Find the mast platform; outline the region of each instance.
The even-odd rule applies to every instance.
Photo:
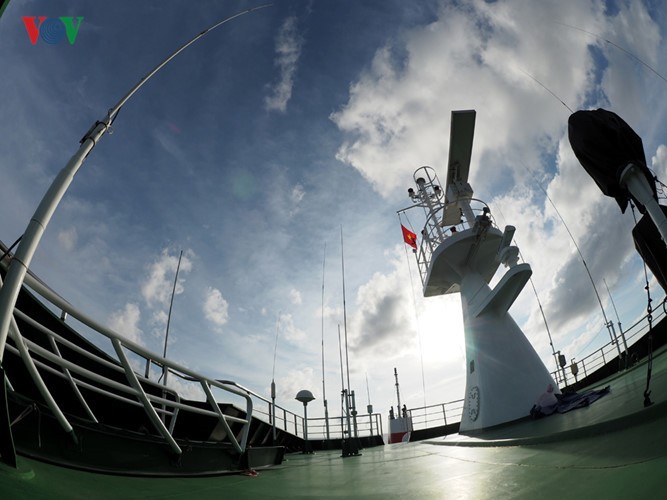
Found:
[[[519,264],[519,249],[512,244],[515,228],[507,225],[502,232],[495,224],[489,206],[473,197],[473,190],[468,181],[476,111],[453,111],[452,116],[448,170],[444,190],[433,168],[425,166],[417,169],[413,176],[416,188],[407,189],[414,206],[398,211],[418,207],[424,211],[424,224],[417,247],[417,235],[409,233],[406,242],[414,248],[425,297],[454,293],[461,293],[466,351],[466,387],[460,429],[462,433],[476,432],[526,417],[540,396],[549,389],[558,393],[557,385],[530,343],[508,312],[532,274],[529,263]],[[502,263],[508,269],[492,290],[489,285]]]

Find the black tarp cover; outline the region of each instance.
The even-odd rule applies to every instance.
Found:
[[[630,163],[637,165],[646,176],[653,191],[654,197],[657,199],[654,179],[647,167],[641,138],[635,132],[623,119],[613,112],[601,109],[587,111],[581,110],[572,114],[568,121],[568,133],[571,146],[580,163],[594,180],[605,195],[615,198],[623,213],[627,207],[629,195],[626,189],[619,184],[619,176],[623,169]],[[637,202],[640,211],[644,214],[644,207]]]

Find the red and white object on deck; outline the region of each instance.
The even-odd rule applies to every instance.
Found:
[[[411,416],[397,417],[392,418],[393,414],[393,407],[390,413],[389,422],[389,427],[390,433],[388,443],[391,444],[405,442],[409,442],[412,429],[412,420]]]
[[[398,405],[396,414],[394,414],[394,408],[391,406],[389,413],[389,438],[388,443],[390,444],[410,441],[410,436],[413,429],[411,416],[405,405],[401,406],[397,369],[394,367],[395,383]]]

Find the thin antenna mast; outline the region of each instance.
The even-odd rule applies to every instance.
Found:
[[[401,414],[401,404],[399,386],[397,370],[398,369],[394,368],[394,373],[396,382],[395,383],[398,405],[397,409],[398,409],[397,415],[400,416]]]
[[[545,195],[547,199],[554,209],[571,239],[578,253],[586,271],[593,288],[602,313],[605,324],[609,332],[612,343],[616,344],[619,355],[621,355],[621,351],[615,333],[613,326],[613,322],[610,322],[607,317],[599,294],[593,278],[582,253],[574,237],[564,219],[557,208],[555,204],[548,194],[546,190],[542,187],[541,183],[536,180],[537,185]],[[532,175],[532,173],[524,164],[524,168]]]
[[[521,71],[533,80],[560,102],[570,113],[574,113],[574,111],[559,97],[556,94],[543,84],[536,78],[525,70],[521,69]]]
[[[577,30],[592,36],[601,40],[615,47],[623,52],[647,68],[661,79],[667,84],[667,79],[659,73],[652,67],[637,56],[629,51],[623,47],[612,41],[594,33],[575,26],[560,22],[554,21],[554,23]]]
[[[558,356],[554,346],[550,330],[546,316],[534,282],[531,276],[529,280],[538,304],[548,336],[550,345],[552,349],[552,354],[554,358],[556,366],[556,372],[562,369],[563,379],[567,386],[567,378],[565,368],[560,366]],[[495,210],[499,213],[503,220],[507,221],[500,208],[496,206]],[[516,238],[512,239],[518,248],[521,248]],[[520,250],[519,255],[522,261],[526,262]]]
[[[345,440],[345,424],[344,418],[347,413],[348,429],[349,432],[349,412],[345,410],[348,408],[346,404],[347,400],[347,392],[345,388],[342,349],[340,323],[338,326],[338,336],[339,350],[340,362],[341,384],[341,425],[342,439]]]
[[[279,337],[280,320],[281,310],[278,313],[276,324],[276,331],[274,349],[273,369],[272,373],[271,392],[272,406],[271,413],[270,417],[271,417],[272,428],[273,442],[275,445],[276,439],[276,414],[275,410],[276,406],[275,402],[276,398],[275,372],[277,351],[278,335]]]
[[[23,238],[7,270],[3,287],[0,290],[0,362],[3,357],[9,328],[20,289],[35,252],[46,228],[76,174],[85,160],[102,137],[110,128],[123,105],[155,74],[185,49],[214,29],[238,17],[269,6],[268,4],[245,10],[227,18],[206,29],[184,44],[170,55],[145,76],[113,107],[107,113],[106,117],[101,121],[96,121],[88,130],[80,141],[79,149],[56,176],[40,203],[23,234]]]
[[[347,377],[347,389],[350,390],[349,362],[348,351],[348,337],[347,333],[346,310],[345,278],[344,257],[343,233],[341,224],[341,256],[342,278],[343,307],[344,321],[345,350],[346,369]]]
[[[366,380],[367,396],[368,399],[367,410],[369,418],[370,432],[371,437],[373,437],[374,436],[373,431],[373,407],[371,403],[370,394],[370,392],[368,380],[368,376],[367,371],[365,375]],[[378,425],[378,435],[379,433],[379,423]]]
[[[623,342],[625,351],[627,357],[628,351],[627,343],[626,341],[619,315],[609,288],[606,282],[606,279],[603,279],[606,288],[613,308],[618,321],[619,332]]]
[[[322,375],[323,397],[323,401],[325,417],[326,436],[328,441],[330,438],[330,432],[328,414],[328,403],[326,398],[325,375],[325,364],[324,341],[324,311],[325,277],[326,247],[326,241],[324,247],[322,278],[322,289],[321,312],[321,340],[322,362]]]
[[[557,369],[560,368],[555,348],[553,344],[551,333],[548,324],[545,313],[536,288],[534,282],[531,277],[529,281],[536,297],[538,304],[548,336],[550,345],[552,349],[552,353],[556,361]]]
[[[174,298],[176,290],[179,271],[180,269],[183,252],[181,249],[179,256],[177,267],[174,280],[173,285],[168,314],[164,344],[163,354],[163,358],[166,358],[167,352],[170,323],[173,306]],[[168,370],[166,365],[163,365],[162,372],[162,376],[159,378],[164,378],[163,384],[166,386],[167,384],[167,380]]]
[[[354,392],[351,388],[350,384],[349,365],[349,360],[348,337],[347,331],[346,310],[345,287],[344,249],[343,240],[343,235],[342,224],[341,227],[341,255],[342,277],[343,299],[344,326],[345,344],[346,373],[347,375],[347,395],[348,401],[347,405],[348,411],[348,423],[350,411],[353,415],[354,433],[354,438],[357,439],[357,430],[356,407]]]

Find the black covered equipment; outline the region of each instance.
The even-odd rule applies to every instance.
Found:
[[[637,166],[646,177],[653,192],[653,197],[657,200],[655,181],[647,167],[641,139],[627,123],[615,113],[602,109],[587,111],[577,111],[570,116],[568,123],[568,133],[571,146],[580,163],[600,188],[605,195],[615,198],[623,213],[627,207],[628,199],[632,198],[640,211],[645,213],[645,209],[627,190],[619,181],[622,171],[631,163]],[[649,214],[645,214],[632,230],[635,247],[663,289],[667,291],[667,248]],[[667,207],[661,206],[662,211],[667,215]]]
[[[586,111],[581,110],[574,113],[568,119],[568,133],[571,146],[580,163],[600,188],[605,195],[615,198],[622,212],[627,208],[628,198],[632,197],[619,181],[620,175],[628,164],[632,163],[641,169],[649,182],[654,196],[657,200],[655,182],[647,166],[641,138],[635,132],[624,120],[615,113],[602,109]],[[644,207],[633,198],[640,211],[644,213]]]

